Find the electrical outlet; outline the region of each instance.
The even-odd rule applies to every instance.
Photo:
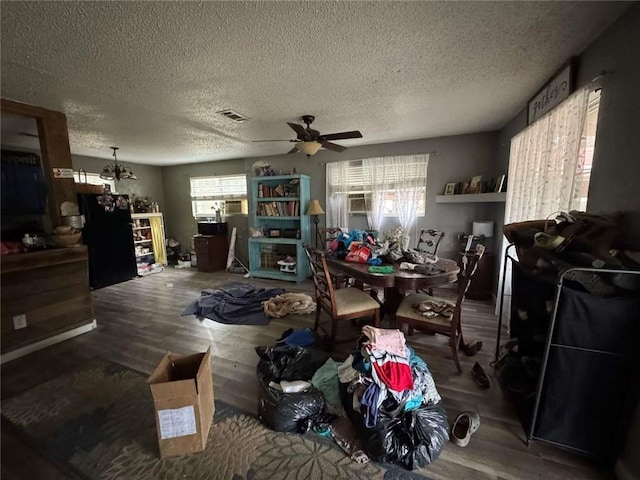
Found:
[[[26,314],[21,314],[19,315],[13,316],[13,321],[14,329],[16,330],[20,329],[28,327],[27,326]]]

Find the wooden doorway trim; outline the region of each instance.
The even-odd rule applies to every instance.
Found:
[[[65,201],[77,202],[73,178],[53,178],[53,168],[73,168],[69,143],[66,117],[63,113],[28,104],[4,98],[0,98],[0,112],[30,117],[36,119],[44,174],[48,189],[47,196],[48,210],[52,227],[61,225],[60,205]]]

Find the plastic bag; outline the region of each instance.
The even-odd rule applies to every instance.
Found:
[[[266,378],[270,381],[280,382],[282,380],[292,381],[299,380],[310,380],[318,368],[319,368],[331,357],[325,352],[318,350],[293,346],[283,345],[275,346],[261,346],[255,347],[256,352],[260,358],[257,368],[258,375],[261,379]]]
[[[350,245],[349,252],[346,256],[345,261],[353,263],[366,263],[371,255],[371,250],[366,246],[362,244],[358,244],[355,242]]]
[[[401,413],[395,417],[380,415],[378,424],[373,428],[368,430],[367,451],[373,460],[395,464],[410,470],[421,468],[427,465],[436,459],[442,451],[449,439],[449,429],[447,415],[440,402],[439,403],[434,405],[421,407],[416,410]]]
[[[326,423],[331,417],[326,413],[323,395],[319,390],[313,388],[305,392],[295,393],[284,393],[268,386],[268,379],[261,378],[262,394],[258,407],[258,414],[261,422],[271,429],[280,432],[293,432],[304,433],[317,423]]]

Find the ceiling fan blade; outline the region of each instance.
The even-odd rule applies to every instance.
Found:
[[[321,141],[321,145],[326,149],[338,152],[342,152],[346,150],[348,148],[337,144],[325,141]]]
[[[302,125],[290,123],[288,121],[287,123],[296,133],[299,139],[303,140],[308,138],[310,136],[309,135],[306,130]]]
[[[309,128],[307,128],[306,131],[310,138],[315,139],[319,137],[320,136],[320,132],[316,130]]]
[[[360,131],[345,131],[347,132],[342,132],[325,135],[321,136],[326,140],[337,140],[357,138],[362,138],[362,135]]]
[[[288,150],[287,155],[290,154],[292,154],[298,152],[298,151],[297,147],[292,148],[289,152]]]

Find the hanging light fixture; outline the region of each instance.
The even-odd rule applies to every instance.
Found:
[[[106,165],[103,169],[100,175],[100,178],[108,180],[112,180],[114,179],[118,181],[124,179],[137,180],[137,177],[130,168],[127,167],[118,163],[116,152],[119,148],[117,147],[109,147],[113,150],[114,164],[112,165]]]
[[[318,151],[322,146],[321,142],[313,141],[301,141],[296,143],[296,147],[301,153],[306,154],[308,158],[318,152]]]

